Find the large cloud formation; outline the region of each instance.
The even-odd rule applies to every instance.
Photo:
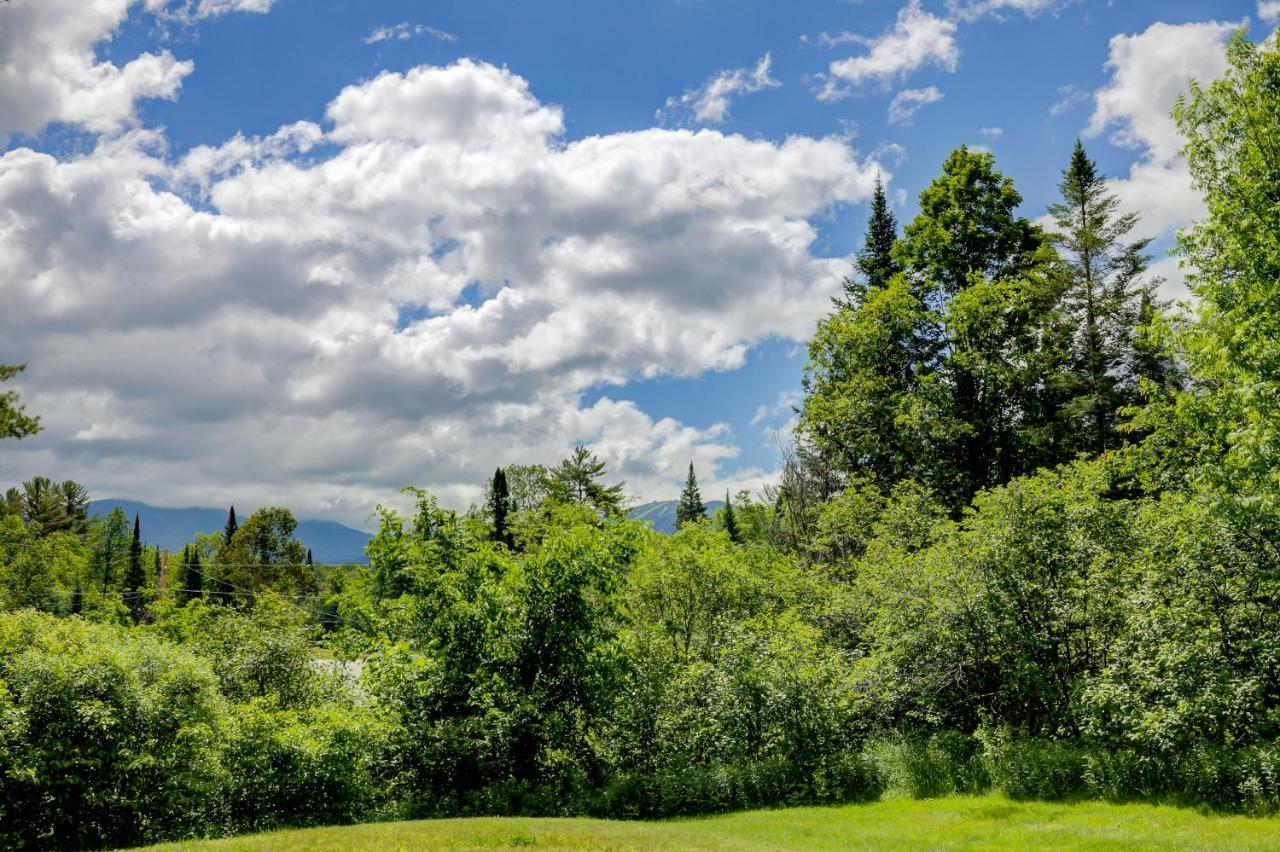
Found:
[[[101,135],[90,153],[61,158],[22,146],[0,156],[0,362],[28,361],[25,395],[47,431],[5,449],[5,478],[38,472],[82,478],[99,491],[170,503],[279,502],[357,522],[407,482],[427,485],[456,505],[480,498],[480,485],[496,464],[559,458],[575,441],[593,442],[640,496],[664,494],[691,457],[709,474],[737,453],[726,426],[697,430],[605,396],[586,403],[592,390],[643,376],[686,375],[740,366],[753,343],[772,336],[801,338],[827,306],[846,262],[813,256],[814,218],[833,205],[866,199],[878,169],[837,138],[792,137],[778,143],[707,131],[653,129],[567,141],[561,109],[540,102],[522,77],[481,61],[384,74],[336,93],[322,126],[301,121],[268,135],[172,154],[162,133],[132,122],[132,98],[174,94],[176,88],[134,86],[116,107],[77,112],[57,97],[31,98],[18,130],[33,132],[51,121],[74,122]],[[98,39],[118,25],[129,4],[123,0],[96,0]],[[5,61],[5,79],[41,78],[53,72],[21,50],[19,62]],[[214,14],[268,3],[204,3],[181,6],[187,14]],[[722,485],[755,485],[766,474],[748,470]],[[80,61],[92,35],[66,35]]]

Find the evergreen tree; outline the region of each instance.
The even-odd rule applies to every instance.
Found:
[[[1074,422],[1071,431],[1080,437],[1078,449],[1098,454],[1120,443],[1117,410],[1138,400],[1138,378],[1133,360],[1135,337],[1142,300],[1152,298],[1140,280],[1147,267],[1149,239],[1125,241],[1139,219],[1135,213],[1118,213],[1119,200],[1107,191],[1106,181],[1078,139],[1059,186],[1062,200],[1048,207],[1060,232],[1053,236],[1067,280],[1062,306],[1071,332],[1070,367],[1075,380],[1074,394],[1064,407],[1064,415]]]
[[[238,529],[238,526],[234,504],[229,509],[228,517],[225,526],[223,536],[224,545],[230,545]]]
[[[143,550],[140,535],[140,517],[136,515],[129,551],[127,568],[124,578],[124,602],[128,607],[135,623],[140,623],[145,616],[144,589],[147,581],[142,561]]]
[[[67,531],[72,532],[83,540],[87,537],[90,528],[88,510],[89,498],[88,491],[80,484],[72,480],[66,480],[59,486],[64,514],[66,518]]]
[[[1185,377],[1169,348],[1154,338],[1159,303],[1155,295],[1155,284],[1149,283],[1142,288],[1139,300],[1136,332],[1133,339],[1132,372],[1139,385],[1139,393],[1143,393],[1143,384],[1153,392],[1174,393],[1183,389]]]
[[[204,582],[203,573],[198,550],[189,545],[184,551],[183,563],[182,588],[179,599],[185,602],[203,597]]]
[[[730,495],[726,490],[726,498],[722,518],[723,528],[732,542],[737,543],[741,543],[741,534],[738,528]]]
[[[38,476],[22,483],[21,508],[21,516],[27,526],[32,527],[40,536],[68,530],[70,524],[60,487],[46,477]]]
[[[491,541],[503,544],[509,548],[514,548],[514,537],[509,525],[509,516],[511,512],[511,497],[505,471],[500,466],[496,471],[490,484],[488,504],[487,508],[492,524]]]
[[[10,438],[19,439],[38,432],[40,428],[39,419],[25,415],[18,393],[14,391],[0,392],[0,439]],[[26,365],[0,365],[0,383],[7,381],[23,371]]]
[[[901,271],[893,256],[893,249],[897,239],[897,221],[889,207],[881,178],[877,176],[863,248],[858,252],[855,264],[855,276],[844,279],[844,305],[851,306],[859,304],[870,291],[884,288],[894,276]]]
[[[706,518],[706,508],[701,498],[697,483],[693,462],[690,461],[687,479],[679,499],[676,511],[676,528],[678,529],[689,523],[695,523]]]
[[[0,503],[0,517],[7,515],[12,515],[21,518],[23,513],[22,509],[23,505],[21,493],[16,487],[11,487],[6,490],[2,503]]]
[[[306,558],[306,564],[309,569],[314,569],[314,562],[312,550],[308,547]]]
[[[622,514],[624,500],[623,483],[607,486],[600,483],[606,471],[606,464],[584,446],[576,446],[571,456],[549,471],[551,497],[562,502],[575,503],[588,506],[605,518]]]
[[[235,561],[237,552],[233,547],[233,542],[239,529],[234,504],[229,509],[223,533],[223,542],[216,556],[218,564],[217,577],[210,583],[209,594],[211,602],[222,605],[230,605],[233,598],[233,586],[230,580],[231,567],[227,563]]]

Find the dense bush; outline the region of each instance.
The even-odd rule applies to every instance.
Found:
[[[237,829],[262,829],[271,827],[350,822],[372,814],[386,796],[378,773],[385,758],[386,732],[384,724],[370,711],[332,705],[311,710],[282,709],[260,699],[236,708],[223,758],[228,780],[226,788],[228,824]]]
[[[202,834],[219,815],[220,791],[226,779],[219,757],[228,724],[227,708],[208,665],[189,651],[128,630],[23,612],[0,615],[0,807],[3,811],[0,838],[4,845],[71,848],[135,844],[149,839]]]
[[[981,743],[972,737],[955,731],[941,730],[928,735],[918,733],[876,737],[868,743],[867,751],[886,789],[920,799],[956,794],[975,794],[985,791],[990,785],[989,773],[982,758]]]

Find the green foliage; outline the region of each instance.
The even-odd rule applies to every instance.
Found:
[[[0,439],[10,438],[19,439],[35,433],[40,430],[39,419],[26,415],[18,393],[11,390],[0,394]],[[0,382],[7,382],[25,369],[26,365],[0,365]]]
[[[273,507],[257,510],[242,524],[238,525],[219,554],[220,571],[231,591],[243,601],[252,600],[261,592],[269,590],[286,595],[296,595],[311,590],[314,582],[314,572],[306,563],[306,548],[295,537],[297,521],[287,508]],[[228,520],[228,530],[233,526],[234,518],[232,514]]]
[[[318,824],[348,823],[369,816],[383,799],[380,771],[386,745],[387,727],[372,711],[356,706],[334,705],[302,709],[282,709],[263,699],[237,706],[229,727],[224,763],[228,777],[227,812],[231,825],[250,830]]]
[[[907,733],[878,737],[869,742],[866,749],[888,791],[902,793],[916,799],[932,798],[956,794],[975,795],[986,791],[990,785],[988,770],[983,761],[982,745],[978,740],[955,731],[941,730],[930,735]]]
[[[132,631],[26,613],[0,614],[0,805],[3,810],[0,838],[7,846],[78,848],[131,845],[153,839],[203,833],[216,813],[216,801],[223,776],[218,755],[227,720],[225,705],[209,667],[188,652]]]
[[[515,545],[514,536],[510,528],[510,516],[513,510],[511,497],[505,471],[498,467],[491,481],[487,506],[489,517],[493,527],[492,540],[511,548]]]
[[[621,515],[624,501],[623,482],[606,486],[600,481],[606,473],[606,464],[584,446],[576,446],[571,456],[549,471],[549,495],[554,500],[588,507],[604,518]]]
[[[218,679],[222,693],[235,703],[270,697],[284,707],[299,707],[309,703],[318,695],[320,687],[309,653],[313,628],[308,624],[306,614],[270,593],[264,593],[253,608],[236,609],[207,605],[196,599],[185,606],[166,611],[151,629],[167,639],[191,648],[207,660]]]
[[[897,221],[890,209],[882,180],[877,176],[864,243],[857,255],[855,266],[857,275],[842,282],[845,295],[845,303],[850,306],[856,305],[869,292],[884,288],[902,269],[892,255],[897,239]]]
[[[1119,198],[1107,193],[1106,182],[1078,140],[1059,187],[1062,199],[1048,208],[1060,232],[1053,235],[1067,281],[1063,299],[1064,331],[1069,337],[1067,367],[1056,389],[1062,398],[1052,401],[1068,424],[1063,437],[1085,452],[1101,453],[1120,444],[1119,411],[1140,401],[1140,380],[1166,382],[1169,369],[1158,354],[1144,348],[1137,331],[1140,325],[1149,320],[1156,306],[1153,283],[1140,280],[1150,259],[1144,254],[1150,239],[1124,240],[1139,221],[1136,213],[1118,213]]]

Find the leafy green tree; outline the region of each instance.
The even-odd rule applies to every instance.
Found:
[[[706,507],[702,500],[698,487],[692,460],[689,465],[688,474],[676,507],[676,528],[678,529],[688,524],[706,520]]]
[[[238,525],[231,540],[220,553],[222,577],[235,589],[245,594],[250,604],[261,591],[269,589],[285,595],[301,594],[312,588],[315,575],[305,562],[307,550],[296,537],[297,521],[287,508],[274,507],[256,510],[243,524]]]
[[[736,548],[725,532],[695,523],[680,528],[673,536],[656,538],[642,554],[629,577],[632,614],[636,621],[660,634],[680,661],[714,660],[732,624],[761,613],[778,590],[771,587],[768,561],[777,556],[766,551]]]
[[[943,163],[942,174],[919,195],[920,213],[906,228],[894,251],[894,257],[921,292],[952,296],[968,288],[975,280],[996,280],[1018,278],[1039,266],[1044,237],[1037,227],[1015,212],[1023,200],[1010,179],[995,169],[993,155],[960,147]]]
[[[549,471],[551,497],[559,501],[588,507],[603,517],[614,517],[622,514],[624,501],[623,483],[605,486],[601,481],[606,472],[606,464],[584,446],[577,446],[571,455]]]
[[[129,557],[129,527],[126,515],[120,507],[115,506],[105,519],[100,519],[92,526],[90,536],[90,575],[97,580],[99,592],[105,594],[116,589],[118,578],[122,576]]]
[[[39,418],[26,415],[18,393],[12,390],[0,394],[0,439],[10,438],[19,439],[35,433],[40,429]],[[26,365],[0,365],[0,383],[8,381],[25,369]]]
[[[487,505],[488,514],[492,525],[492,540],[511,548],[515,546],[514,536],[510,527],[510,516],[512,512],[512,500],[508,485],[506,472],[500,466],[495,472],[490,484]]]
[[[551,494],[551,479],[549,470],[543,465],[535,464],[533,465],[510,465],[504,469],[513,512],[527,512],[538,508]]]
[[[884,490],[905,479],[918,479],[947,500],[957,515],[975,492],[1041,465],[1071,457],[1067,450],[1055,447],[1046,425],[1055,419],[1044,395],[1051,377],[1061,366],[1063,354],[1051,345],[1062,284],[1052,273],[1053,253],[1039,229],[1015,212],[1022,199],[1009,179],[995,169],[992,155],[961,148],[948,157],[941,175],[920,195],[920,212],[893,247],[892,257],[903,273],[866,292],[854,307],[840,309],[821,323],[810,344],[799,430],[802,440],[811,442],[822,460],[847,476],[869,476]]]

